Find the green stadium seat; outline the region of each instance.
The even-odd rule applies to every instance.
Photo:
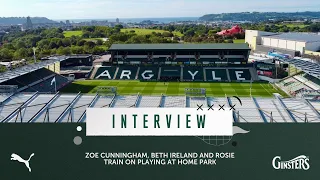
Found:
[[[103,66],[99,67],[95,67],[97,68],[96,71],[97,72],[93,75],[94,79],[102,79],[109,80],[113,79],[114,76],[116,71],[117,67],[113,66]],[[93,71],[94,71],[95,71],[94,68]],[[95,73],[93,72],[91,72],[93,73]]]
[[[206,80],[209,81],[228,81],[227,72],[225,69],[218,69],[210,68],[205,70],[206,74]]]
[[[140,69],[138,76],[138,79],[141,80],[157,80],[158,77],[159,67],[155,66],[141,66]]]
[[[231,81],[250,81],[251,79],[251,75],[249,69],[229,69],[229,73]]]
[[[116,78],[114,79],[125,80],[134,80],[136,77],[137,72],[138,68],[137,66],[120,66],[116,75]]]
[[[188,66],[187,68],[186,65],[183,69],[183,80],[186,81],[202,81],[204,80],[203,69],[202,67],[192,67]]]
[[[169,81],[172,80],[180,80],[181,74],[181,67],[179,66],[162,66],[161,68],[161,72],[160,79],[163,80]]]

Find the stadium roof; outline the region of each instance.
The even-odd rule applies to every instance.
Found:
[[[115,108],[120,107],[125,108],[154,107],[152,108],[163,107],[178,107],[183,108],[185,107],[196,108],[202,103],[205,107],[213,105],[213,103],[216,108],[219,104],[229,108],[230,105],[238,103],[238,99],[223,97],[188,97],[188,103],[185,96],[141,96],[137,95],[125,96],[113,95],[115,96],[90,95],[72,94],[41,94],[37,92],[33,94],[0,95],[0,122],[76,122],[86,122],[86,107],[103,108]],[[284,122],[305,122],[305,117],[307,113],[308,122],[319,122],[318,113],[320,106],[320,102],[312,102],[308,103],[303,100],[287,98],[284,99],[276,95],[272,98],[241,98],[243,106],[234,107],[239,115],[239,121],[251,123],[254,122],[266,123],[272,120],[279,123]],[[19,114],[19,109],[24,112]],[[291,115],[295,116],[294,120]],[[259,113],[261,109],[263,113]]]
[[[229,43],[224,43],[196,44],[171,44],[167,43],[169,44],[114,44],[110,47],[109,51],[126,50],[203,50],[224,49],[245,50],[250,50],[248,44],[244,43],[235,43],[237,44]]]
[[[42,61],[38,63],[26,65],[15,69],[6,71],[7,72],[0,73],[0,83],[4,82],[6,81],[20,76],[37,70],[48,66],[49,65],[56,63],[54,62],[59,62],[67,59],[69,57],[67,56],[57,56],[55,57],[50,57],[48,60]]]
[[[320,35],[308,33],[282,33],[282,34],[267,36],[263,36],[265,37],[278,39],[289,40],[305,42],[315,42],[320,41]]]
[[[320,78],[320,65],[318,63],[311,60],[299,58],[300,57],[296,57],[292,59],[280,59],[283,61],[289,63],[293,65],[297,68],[315,77]]]

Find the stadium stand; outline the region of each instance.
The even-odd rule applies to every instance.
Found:
[[[117,73],[115,77],[115,79],[124,80],[132,80],[136,79],[137,71],[138,71],[138,67],[136,66],[122,66],[118,68]]]
[[[217,69],[209,68],[205,68],[205,71],[206,81],[229,81],[226,69]]]
[[[251,79],[251,75],[249,69],[244,69],[245,68],[241,69],[228,69],[231,81],[250,81]]]
[[[139,97],[137,96],[117,96],[115,99],[115,104],[111,107],[120,107],[127,108],[134,107],[137,99]]]
[[[187,104],[187,107],[196,108],[198,108],[198,106],[204,105],[201,107],[206,108],[208,106],[207,101],[208,100],[204,97],[190,97],[189,99],[190,105],[188,106]]]
[[[21,112],[24,116],[23,118],[23,122],[28,122],[33,116],[35,114],[39,111],[40,111],[43,106],[48,102],[48,99],[52,99],[55,95],[51,94],[40,94],[27,106],[21,110]],[[15,122],[16,118],[17,117],[13,117],[10,119],[8,119],[10,123],[11,122]],[[17,121],[19,121],[21,116],[22,115],[18,116]]]
[[[241,98],[242,106],[239,103],[237,99],[233,98],[198,97],[174,96],[111,96],[75,94],[61,94],[17,93],[4,102],[0,106],[0,122],[34,122],[38,123],[49,122],[71,123],[72,122],[85,122],[86,107],[106,108],[111,107],[134,107],[140,97],[140,102],[137,107],[170,107],[184,107],[197,108],[197,105],[203,104],[203,107],[214,105],[215,108],[223,107],[225,109],[229,109],[236,104],[234,114],[234,122],[251,123],[251,122],[266,123],[296,122],[298,123],[313,122],[320,122],[319,112],[320,110],[320,101],[311,100],[307,101],[302,99],[282,98],[278,99],[276,96],[273,98]],[[1,98],[2,101],[8,98],[8,95],[2,95]],[[262,120],[264,115],[267,121]],[[263,116],[259,112],[263,111]]]
[[[305,91],[316,91],[320,90],[320,80],[306,73],[300,73],[291,77],[286,78],[277,83],[276,84],[276,85],[289,94],[293,96],[296,96],[304,92]]]
[[[318,63],[311,61],[313,60],[308,59],[304,59],[299,57],[296,57],[292,59],[279,59],[282,61],[289,63],[293,65],[297,68],[315,77],[320,78],[320,65]]]
[[[137,79],[142,80],[156,80],[175,81],[179,80],[188,81],[220,81],[225,82],[230,81],[250,81],[252,77],[249,68],[215,68],[211,67],[191,66],[186,66],[182,67],[178,66],[139,66],[121,66],[117,67],[113,66],[100,66],[100,65],[92,68],[91,72],[89,74],[89,79],[104,79],[108,80],[115,79],[122,79],[124,80],[129,78],[131,80]],[[253,80],[258,80],[257,78],[253,78]],[[159,71],[161,72],[159,79]],[[203,76],[205,72],[205,77]]]
[[[256,106],[251,98],[241,98],[242,106],[238,101],[238,100],[234,98],[230,98],[231,102],[230,106],[234,106],[237,112],[237,116],[238,122],[263,122],[263,120],[260,116],[258,110]]]
[[[66,110],[67,110],[69,106],[77,96],[76,94],[72,94],[68,95],[61,95],[48,105],[47,110],[48,111],[44,111],[32,120],[32,122],[56,122],[56,120],[61,116],[59,115],[63,115]]]
[[[78,122],[83,114],[86,110],[86,109],[91,103],[95,98],[97,96],[84,96],[77,99],[77,100],[70,108],[72,112],[73,113],[68,113],[63,117],[61,118],[60,122],[70,122],[68,121],[74,122]]]
[[[47,69],[43,68],[32,72],[19,76],[7,81],[1,83],[1,85],[18,85],[19,88],[21,88],[30,84],[38,81],[55,73]]]
[[[304,102],[296,99],[289,98],[281,100],[287,105],[285,106],[289,109],[295,121],[300,122],[305,122],[306,120],[309,122],[319,122],[320,119],[310,106]]]
[[[57,62],[63,61],[67,58],[64,56],[58,56],[60,57],[55,57],[48,60],[33,64],[23,66],[19,68],[13,69],[15,70],[8,71],[1,73],[0,74],[0,83],[4,82],[9,80],[23,75],[26,74],[30,73],[39,69],[41,69]]]
[[[163,66],[162,68],[161,66],[161,71],[160,80],[171,81],[175,81],[180,80],[181,76],[181,67],[179,66]]]
[[[92,107],[99,108],[108,108],[111,104],[114,98],[114,96],[98,96],[97,100],[93,103]]]
[[[95,66],[93,69],[91,74],[90,75],[91,79],[102,79],[109,80],[113,79],[116,73],[117,67],[113,66],[102,66],[98,65],[100,66]]]
[[[55,77],[56,79],[57,90],[68,84],[68,79],[49,70],[45,68],[41,68],[43,69],[38,69],[29,73],[24,74],[20,76],[16,77],[4,82],[0,83],[0,85],[18,85],[18,91],[29,92],[37,92],[35,91],[44,92],[53,92],[55,91],[55,87],[51,85],[52,78]]]
[[[138,78],[140,80],[157,80],[158,78],[159,71],[159,67],[151,66],[141,66],[139,71]]]
[[[186,107],[186,97],[180,96],[166,96],[164,100],[164,107],[174,107],[172,108],[179,107]]]
[[[203,69],[202,67],[196,67],[188,66],[183,68],[183,80],[186,81],[202,81],[204,80]]]
[[[160,96],[142,96],[140,100],[140,102],[138,106],[139,107],[159,107],[161,105],[161,101],[162,97]]]
[[[69,80],[67,78],[57,74],[51,76],[45,80],[34,85],[22,91],[25,92],[36,92],[51,93],[55,92],[55,86],[53,85],[51,85],[52,79],[55,78],[56,82],[56,86],[57,90],[58,90],[65,86],[69,83]]]
[[[277,100],[268,98],[256,98],[257,103],[258,102],[260,109],[262,112],[265,118],[268,122],[279,122],[277,123],[286,122],[292,122],[294,121],[290,121],[290,119],[285,110],[281,109],[280,106],[279,102]]]
[[[0,121],[6,120],[7,119],[11,119],[12,116],[11,115],[17,111],[20,107],[24,105],[24,103],[29,102],[33,96],[32,94],[16,94],[16,95],[10,98],[9,101],[5,102],[6,103],[1,103],[0,110]]]

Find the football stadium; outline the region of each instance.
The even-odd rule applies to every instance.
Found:
[[[99,108],[112,108],[167,107],[174,108],[178,107],[193,108],[199,107],[229,109],[233,110],[233,119],[235,123],[307,123],[320,122],[320,103],[319,99],[320,81],[317,77],[320,67],[316,62],[306,61],[300,58],[275,58],[274,68],[290,72],[287,77],[274,81],[269,77],[261,78],[261,72],[266,70],[260,67],[258,62],[249,62],[250,50],[248,44],[230,44],[223,43],[219,44],[113,44],[109,50],[109,58],[96,64],[91,55],[57,56],[44,58],[38,63],[27,65],[1,73],[0,80],[0,122],[5,123],[73,123],[86,121],[86,108],[92,107]],[[274,73],[271,67],[270,73]]]

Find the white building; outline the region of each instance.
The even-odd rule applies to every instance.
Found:
[[[246,37],[245,41],[249,44],[253,51],[259,51],[270,49],[274,49],[279,51],[290,52],[294,55],[298,54],[302,55],[306,53],[306,51],[311,52],[316,52],[320,50],[320,35],[311,33],[283,33],[279,34],[260,31],[251,30],[247,30],[246,33]]]

